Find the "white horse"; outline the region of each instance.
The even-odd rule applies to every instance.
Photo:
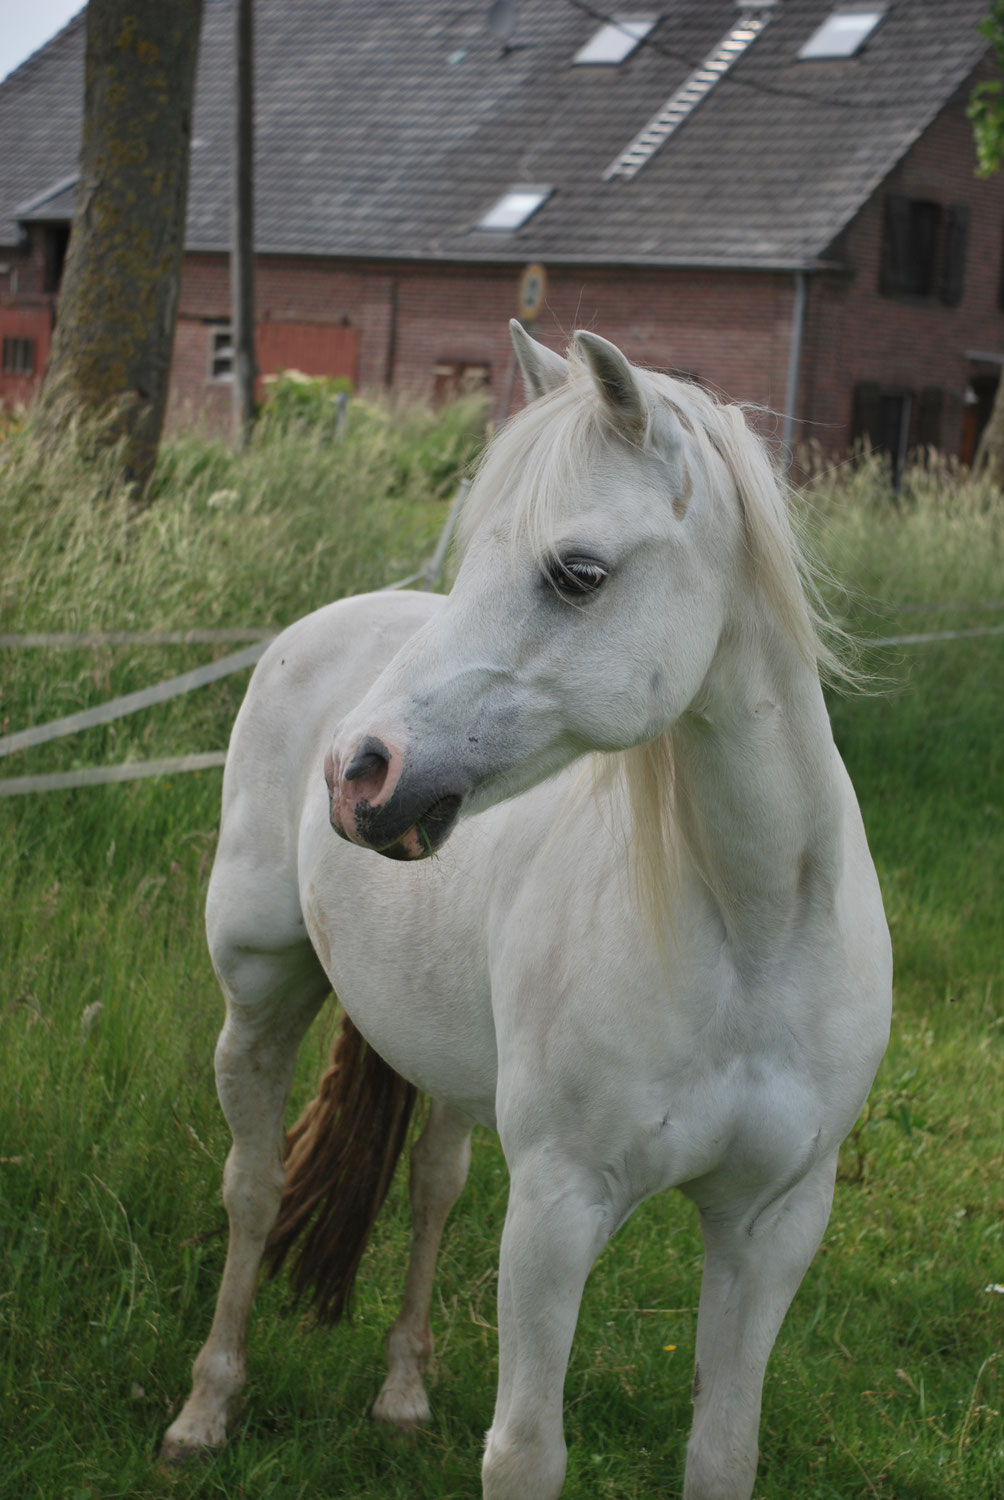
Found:
[[[600,1250],[643,1198],[675,1185],[698,1205],[705,1250],[684,1496],[693,1500],[747,1500],[754,1484],[763,1372],[779,1327],[828,1222],[839,1145],[860,1111],[888,1038],[892,962],[881,898],[853,790],[832,738],[818,671],[827,663],[782,491],[763,446],[739,413],[694,386],[634,368],[615,347],[590,332],[576,334],[566,360],[512,329],[531,404],[491,442],[468,501],[462,563],[449,598],[381,592],[322,608],[281,635],[258,666],[233,733],[225,774],[220,844],[208,898],[208,938],[228,1008],[215,1059],[219,1094],[234,1140],[223,1180],[230,1244],[212,1333],[195,1362],[193,1393],[164,1440],[168,1459],[219,1446],[245,1375],[244,1336],[260,1262],[284,1195],[283,1115],[299,1041],[332,985],[348,1014],[332,1072],[291,1138],[284,1224],[290,1234],[315,1211],[311,1256],[344,1224],[349,1245],[337,1287],[315,1272],[322,1308],[338,1310],[403,1137],[413,1084],[434,1101],[412,1159],[413,1246],[402,1311],[389,1337],[389,1373],[373,1415],[406,1427],[429,1416],[421,1373],[431,1351],[428,1311],[439,1233],[464,1182],[474,1121],[499,1131],[511,1179],[499,1270],[499,1383],[481,1474],[488,1500],[552,1500],[564,1484],[563,1383],[584,1282]],[[352,1154],[369,1137],[367,1163]]]

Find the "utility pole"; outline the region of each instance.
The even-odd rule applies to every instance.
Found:
[[[252,0],[235,0],[235,59],[234,162],[232,216],[231,283],[233,358],[233,415],[235,444],[240,448],[248,443],[253,425],[256,365],[255,356],[254,232],[253,215],[254,77]]]

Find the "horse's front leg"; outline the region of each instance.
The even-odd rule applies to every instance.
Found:
[[[388,1375],[372,1411],[373,1418],[406,1430],[429,1420],[430,1414],[423,1378],[434,1348],[429,1316],[437,1253],[446,1219],[466,1180],[470,1159],[471,1119],[458,1111],[431,1100],[428,1121],[411,1154],[409,1187],[412,1216],[411,1250],[401,1311],[388,1336]]]
[[[499,1279],[499,1385],[493,1425],[488,1435],[482,1473],[484,1500],[554,1500],[563,1486],[566,1462],[562,1415],[564,1381],[584,1284],[593,1264],[615,1225],[602,1185],[584,1171],[546,1150],[511,1165],[511,1189],[501,1247]]]
[[[755,1482],[762,1390],[767,1361],[784,1316],[822,1238],[830,1212],[836,1166],[835,1155],[811,1169],[798,1184],[757,1213],[757,1205],[747,1203],[743,1213],[733,1207],[721,1215],[706,1206],[701,1217],[705,1256],[698,1322],[694,1394],[694,1420],[687,1455],[683,1500],[749,1500]]]
[[[223,1198],[229,1221],[228,1251],[210,1335],[194,1362],[191,1396],[163,1439],[161,1459],[178,1464],[194,1451],[218,1449],[226,1442],[227,1424],[246,1378],[246,1330],[263,1250],[277,1215],[285,1179],[283,1114],[292,1080],[298,1045],[330,987],[312,951],[305,948],[276,955],[243,950],[231,956],[224,972],[228,1014],[216,1048],[215,1066],[218,1095],[234,1141],[223,1174]]]

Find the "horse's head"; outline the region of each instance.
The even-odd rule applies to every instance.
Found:
[[[732,488],[728,471],[688,410],[684,387],[633,368],[616,347],[592,333],[577,333],[567,360],[542,347],[514,323],[512,333],[530,403],[490,444],[468,500],[462,564],[446,607],[410,640],[338,729],[325,762],[333,827],[349,839],[397,858],[420,858],[442,844],[461,810],[476,811],[532,787],[586,752],[623,750],[663,734],[698,698],[721,637],[743,538],[738,509],[716,503],[716,491]]]

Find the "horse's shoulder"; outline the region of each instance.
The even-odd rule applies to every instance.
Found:
[[[239,788],[247,791],[259,808],[263,789],[283,788],[277,804],[283,816],[294,818],[303,776],[320,775],[323,746],[332,724],[358,701],[389,660],[444,602],[440,595],[388,592],[355,596],[323,606],[287,627],[270,643],[255,669],[232,733],[224,782],[224,808],[228,811]]]
[[[354,684],[368,684],[403,644],[445,602],[441,596],[393,591],[354,596],[327,604],[287,626],[270,643],[254,670],[242,714],[284,712],[286,706],[307,696],[316,699],[318,695],[333,693],[342,713],[346,711],[345,691],[356,691]]]

